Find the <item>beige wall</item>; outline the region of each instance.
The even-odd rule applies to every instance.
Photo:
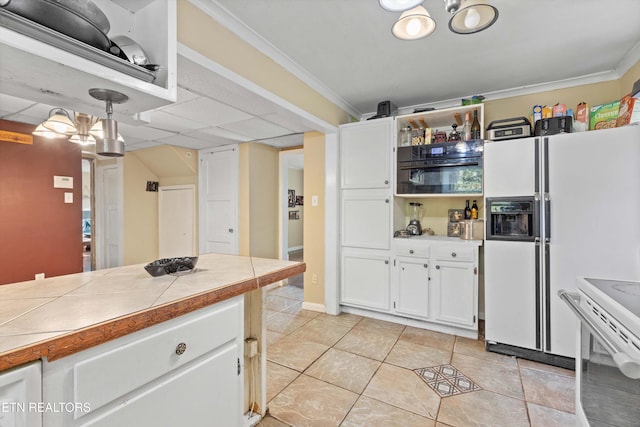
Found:
[[[158,181],[158,177],[149,170],[139,159],[135,152],[127,152],[124,158],[124,265],[149,262],[158,259],[158,192],[146,192],[146,181]]]
[[[347,113],[325,98],[274,61],[221,25],[188,1],[178,1],[177,33],[179,42],[246,78],[317,117],[322,119],[329,123],[336,125],[350,121]]]
[[[159,255],[158,216],[158,192],[146,192],[146,181],[158,181],[160,186],[183,185],[192,184],[196,186],[196,193],[198,184],[197,151],[168,145],[157,147],[125,153],[124,161],[124,265],[149,262],[157,259]],[[196,202],[196,222],[197,220],[197,200]],[[196,246],[198,237],[196,232]]]
[[[287,209],[287,213],[294,211],[298,212],[299,219],[295,220],[288,219],[288,248],[295,248],[303,246],[303,235],[304,213],[304,205],[296,205],[295,207]],[[296,196],[304,196],[304,177],[303,170],[294,168],[288,168],[288,189],[293,189]]]
[[[277,149],[261,144],[252,142],[239,145],[239,255],[278,259],[278,232],[279,228],[278,209],[279,196],[278,191],[279,155]]]
[[[565,104],[575,112],[576,106],[581,102],[586,102],[589,107],[618,100],[623,96],[629,93],[634,82],[640,78],[640,60],[619,80],[615,80],[549,91],[545,91],[533,94],[508,98],[485,102],[485,128],[492,120],[523,116],[529,118],[533,105],[544,105],[551,106],[557,103]]]
[[[304,134],[304,174],[305,216],[303,236],[304,243],[304,260],[306,264],[306,271],[304,275],[304,302],[324,305],[325,281],[325,244],[325,135],[317,132],[312,132]],[[318,196],[318,206],[311,206],[311,196]],[[317,284],[312,283],[313,274],[317,276]]]

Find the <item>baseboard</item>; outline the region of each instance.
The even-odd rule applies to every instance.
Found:
[[[322,304],[312,303],[303,301],[302,304],[302,309],[313,311],[317,312],[326,313],[326,307]]]
[[[287,250],[288,253],[293,252],[301,250],[303,250],[303,246],[297,246],[293,247],[289,247]]]

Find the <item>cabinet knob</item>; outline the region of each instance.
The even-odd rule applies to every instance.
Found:
[[[428,264],[423,264],[424,268],[428,268]]]
[[[388,260],[387,260],[385,260],[385,264],[387,264],[388,266],[389,262]]]
[[[412,250],[409,250],[410,255],[411,254],[414,254],[414,250],[410,249]]]
[[[182,355],[186,350],[186,343],[179,343],[176,347],[175,353],[178,355]]]
[[[457,256],[456,252],[452,252],[451,255],[451,256],[455,258]]]
[[[439,264],[438,266],[437,264],[435,268],[439,270],[440,268]]]
[[[385,203],[389,203],[391,201],[389,199],[385,199]]]
[[[229,228],[228,231],[229,233],[233,233],[234,230],[231,228]]]
[[[386,180],[384,182],[385,185],[389,184],[389,182],[390,181]]]

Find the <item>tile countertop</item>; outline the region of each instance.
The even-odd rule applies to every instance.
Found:
[[[304,263],[259,258],[217,254],[200,255],[195,272],[179,276],[167,275],[152,278],[144,269],[144,264],[133,265],[17,283],[0,286],[0,371],[31,361],[46,357],[50,361],[57,359],[170,319],[304,272],[306,267]]]

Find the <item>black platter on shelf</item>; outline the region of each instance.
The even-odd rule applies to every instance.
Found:
[[[198,260],[197,256],[192,257],[187,257],[165,258],[157,260],[145,265],[145,270],[153,277],[161,276],[166,274],[177,275],[193,272]]]

